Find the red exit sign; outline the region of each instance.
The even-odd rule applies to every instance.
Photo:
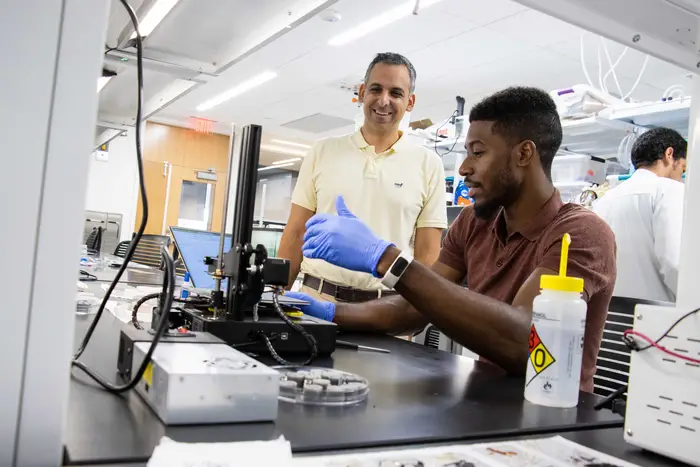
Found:
[[[190,122],[191,128],[198,132],[208,134],[212,133],[216,121],[206,119],[197,117],[190,117]]]

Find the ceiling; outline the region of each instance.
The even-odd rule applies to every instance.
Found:
[[[584,30],[507,0],[444,0],[341,47],[326,45],[330,38],[407,0],[385,0],[380,3],[375,0],[299,1],[263,0],[252,2],[241,0],[181,0],[146,41],[146,56],[173,60],[187,65],[186,69],[161,66],[161,62],[152,62],[146,72],[145,93],[152,119],[186,126],[192,116],[216,121],[215,131],[225,131],[230,123],[263,125],[265,143],[278,139],[309,144],[319,138],[351,132],[359,109],[352,101],[353,93],[346,87],[359,84],[369,60],[379,51],[400,52],[409,58],[417,69],[416,105],[410,119],[430,118],[435,122],[448,117],[455,108],[455,95],[465,96],[468,107],[486,95],[510,85],[533,85],[549,90],[587,82],[582,69],[580,40]],[[118,58],[109,58],[106,63],[120,73],[100,93],[100,121],[124,125],[132,124],[136,108],[134,61],[122,62]],[[658,100],[666,88],[674,84],[685,84],[690,92],[691,76],[680,68],[651,57],[632,98],[638,100]],[[252,77],[268,71],[277,72],[277,77],[208,111],[198,112],[196,106]],[[616,70],[623,93],[631,89],[644,62],[644,55],[630,48]],[[598,51],[601,38],[588,32],[584,37],[585,61],[590,77],[598,83]],[[107,43],[115,45],[128,20],[118,2],[114,2]],[[264,165],[294,156],[262,150],[260,163]],[[317,14],[329,7],[340,13],[340,22],[325,22]],[[613,62],[624,48],[606,39]],[[272,37],[265,46],[253,47],[266,37]],[[612,78],[608,80],[609,90],[617,90]],[[298,162],[287,169],[298,169]]]

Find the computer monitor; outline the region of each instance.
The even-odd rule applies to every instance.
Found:
[[[213,258],[218,256],[220,233],[205,231],[173,226],[170,230],[176,246],[184,264],[190,274],[190,279],[193,286],[197,288],[212,289],[215,287],[215,279],[208,273],[208,265],[204,264],[204,259],[207,255]],[[230,249],[232,235],[226,235],[224,249],[225,252]]]
[[[172,226],[170,230],[176,246],[184,264],[190,274],[190,279],[193,286],[199,289],[215,289],[215,279],[208,273],[208,265],[204,264],[204,259],[207,255],[213,258],[218,255],[220,233]],[[296,306],[305,305],[309,302],[281,296],[278,301],[283,305]],[[225,254],[231,247],[232,236],[227,234],[225,238],[224,250]],[[267,304],[273,300],[271,292],[265,292],[260,301]],[[223,279],[222,284],[222,290],[226,290],[228,279]]]

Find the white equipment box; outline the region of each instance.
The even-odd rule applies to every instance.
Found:
[[[606,173],[606,160],[587,155],[558,155],[552,159],[552,165],[551,169],[552,179],[555,183],[565,183],[582,181],[600,184],[605,181]]]
[[[641,352],[632,352],[625,422],[625,440],[632,444],[696,466],[700,466],[700,401],[700,365],[682,360],[657,349],[650,348]],[[690,310],[639,305],[635,309],[634,330],[656,340],[680,318]],[[700,358],[700,314],[696,313],[683,320],[659,344],[676,353],[696,359]],[[643,348],[647,343],[636,338]]]
[[[196,424],[271,421],[277,419],[279,387],[279,373],[242,353],[224,344],[170,343],[160,343],[155,350],[150,364],[136,388],[137,392],[165,424]],[[139,367],[151,342],[141,342],[134,345],[132,369]]]

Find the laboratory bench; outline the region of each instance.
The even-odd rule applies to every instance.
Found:
[[[688,465],[636,447],[628,444],[623,440],[623,428],[600,428],[588,430],[563,432],[555,434],[571,441],[627,462],[635,464],[641,467],[688,467]],[[107,464],[89,464],[88,467],[130,467],[146,467],[146,461],[133,463]],[[392,448],[376,448],[374,449],[360,449],[332,452],[324,452],[323,455],[353,453],[351,452],[363,453],[375,451],[383,451]],[[548,437],[552,435],[532,435],[528,436],[509,436],[505,438],[495,438],[495,440],[522,440]],[[411,449],[423,447],[434,447],[441,446],[442,442],[437,444],[418,444],[407,446],[403,446],[397,449]],[[464,441],[459,444],[473,444],[488,441],[488,437],[483,439]],[[295,454],[295,458],[308,456],[321,453],[304,453]]]
[[[163,282],[164,272],[157,268],[143,264],[137,263],[132,260],[127,266],[126,270],[120,279],[120,284],[124,284],[136,286],[161,286]],[[87,283],[111,283],[116,276],[120,268],[109,265],[110,261],[123,261],[123,259],[110,254],[102,254],[99,257],[91,258],[95,263],[88,266],[82,264],[79,269],[89,273],[95,277],[93,279],[84,281]],[[176,277],[177,284],[182,285],[182,278]]]
[[[194,426],[165,426],[134,392],[118,397],[101,390],[85,375],[74,368],[71,382],[67,426],[65,438],[67,464],[145,463],[162,436],[185,442],[209,442],[271,440],[283,435],[289,441],[295,454],[402,446],[430,443],[455,443],[497,438],[552,434],[605,428],[622,429],[622,419],[611,412],[592,410],[599,397],[582,392],[579,407],[572,409],[558,409],[535,406],[523,400],[523,379],[508,376],[496,367],[393,337],[378,335],[344,334],[343,339],[360,344],[388,349],[390,355],[338,348],[331,357],[318,358],[315,365],[356,373],[369,380],[370,392],[366,402],[350,407],[310,407],[280,403],[277,422]],[[115,380],[119,331],[124,324],[106,312],[81,359],[102,374]],[[76,345],[82,338],[94,315],[76,317]],[[273,364],[263,357],[263,363]]]
[[[89,273],[96,277],[92,280],[87,282],[112,282],[120,268],[111,266],[109,263],[114,262],[117,264],[125,259],[111,254],[102,253],[98,256],[88,258],[93,262],[89,265],[80,265],[80,269]],[[141,264],[131,261],[127,266],[126,270],[119,281],[123,283],[143,285],[161,285],[163,281],[163,271],[151,266]]]

